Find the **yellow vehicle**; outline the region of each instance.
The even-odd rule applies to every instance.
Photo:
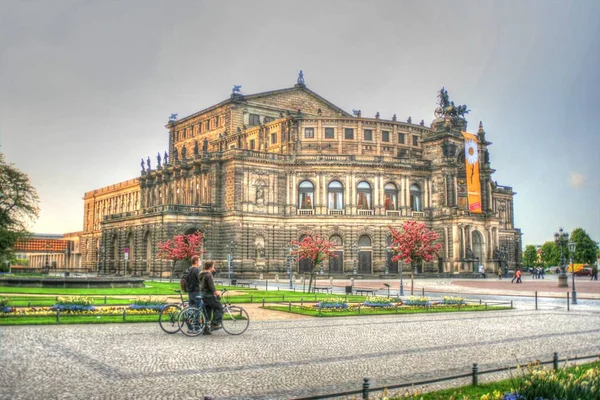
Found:
[[[566,271],[569,272],[577,272],[581,270],[583,270],[584,267],[587,267],[587,264],[579,263],[572,263],[571,265],[570,263]]]

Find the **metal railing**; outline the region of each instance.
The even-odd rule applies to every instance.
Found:
[[[382,387],[371,388],[369,378],[363,378],[362,388],[358,390],[320,395],[315,395],[303,398],[297,398],[293,400],[327,399],[353,395],[362,395],[362,399],[367,400],[371,392],[382,392],[386,390],[400,389],[404,388],[422,386],[435,383],[454,380],[471,377],[471,383],[474,387],[478,385],[478,377],[482,375],[507,371],[514,370],[522,367],[522,364],[484,370],[480,371],[477,363],[473,363],[470,372],[462,374],[444,377],[394,385],[389,385]],[[563,359],[559,359],[557,352],[554,352],[552,360],[546,361],[536,361],[537,364],[542,365],[552,364],[555,371],[559,368],[559,363],[591,359],[595,358],[600,359],[599,354],[568,358]]]

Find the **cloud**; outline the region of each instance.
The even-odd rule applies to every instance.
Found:
[[[577,189],[581,188],[586,185],[587,181],[587,177],[584,175],[577,172],[571,172],[568,181],[569,185],[573,188]]]

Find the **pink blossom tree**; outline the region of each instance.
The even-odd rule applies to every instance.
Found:
[[[158,258],[173,261],[171,267],[171,280],[174,272],[176,262],[182,260],[191,261],[192,256],[196,255],[200,255],[205,252],[202,247],[204,238],[203,234],[199,231],[189,234],[176,235],[173,238],[157,244],[159,250],[157,256]]]
[[[423,261],[428,262],[435,259],[442,247],[442,243],[433,243],[439,239],[439,235],[434,231],[427,228],[424,223],[420,223],[415,221],[407,221],[401,226],[401,230],[397,230],[390,226],[389,227],[392,237],[390,249],[395,255],[391,258],[393,262],[400,261],[407,263],[411,266],[411,295],[413,294],[414,284],[414,268]]]
[[[311,262],[311,273],[309,283],[308,292],[312,290],[315,271],[315,267],[323,261],[332,257],[337,257],[332,250],[335,246],[334,244],[318,235],[308,235],[300,241],[294,240],[290,243],[298,248],[291,254],[297,256],[298,260],[305,259],[309,259]]]

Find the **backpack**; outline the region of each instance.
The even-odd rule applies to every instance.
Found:
[[[180,285],[181,289],[185,292],[188,292],[190,287],[191,287],[191,271],[193,267],[190,267],[185,271],[180,280]]]

